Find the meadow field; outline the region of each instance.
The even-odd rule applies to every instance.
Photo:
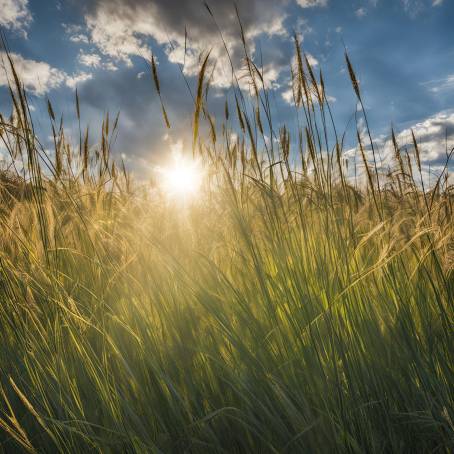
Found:
[[[261,71],[245,53],[245,70],[250,92],[239,89],[238,82],[221,118],[212,116],[205,98],[208,90],[207,57],[201,60],[194,107],[192,148],[163,177],[166,183],[136,179],[110,147],[119,127],[115,118],[105,117],[98,143],[91,143],[82,129],[79,143],[70,143],[51,103],[47,106],[55,145],[52,153],[46,153],[34,131],[26,93],[13,67],[11,71],[11,118],[0,117],[0,135],[11,161],[0,173],[0,441],[2,452],[306,453],[449,453],[454,449],[454,334],[453,330],[454,268],[453,192],[448,149],[444,171],[428,187],[416,138],[403,148],[392,133],[393,156],[385,171],[368,125],[359,84],[347,54],[345,64],[364,129],[358,132],[356,169],[346,159],[342,133],[334,124],[322,74],[315,71],[295,38],[295,64],[292,70],[295,111],[299,116],[299,128],[274,125],[272,107]],[[150,89],[160,93],[159,75],[154,61],[150,63]],[[155,119],[165,127],[168,121],[163,95],[163,116]],[[79,97],[73,105],[80,118]]]

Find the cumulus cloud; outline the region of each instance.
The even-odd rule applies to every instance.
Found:
[[[28,0],[0,0],[0,26],[10,29],[18,31],[26,35],[26,29],[32,21],[32,17],[28,7]]]
[[[73,75],[69,75],[65,72],[56,68],[51,67],[48,63],[25,58],[19,54],[11,53],[10,56],[21,81],[29,92],[37,96],[41,96],[51,90],[60,87],[63,83],[69,87],[73,88],[78,84],[90,79],[91,75],[83,72]],[[12,76],[9,63],[5,51],[0,51],[0,86],[8,86],[9,82],[12,81]]]
[[[412,147],[411,128],[414,132],[417,140],[421,155],[422,162],[434,165],[440,164],[444,162],[446,155],[446,144],[449,147],[450,140],[454,135],[454,112],[450,111],[442,111],[422,121],[415,124],[410,128],[407,128],[400,132],[397,137],[399,145],[411,149]],[[448,136],[448,144],[445,143]]]
[[[90,73],[84,72],[80,72],[71,76],[66,76],[65,81],[66,86],[70,88],[74,89],[79,85],[91,79],[92,79],[93,75]]]
[[[93,53],[88,53],[80,52],[78,56],[78,59],[79,63],[85,66],[90,67],[96,68],[100,67],[101,63],[101,56],[97,54]]]
[[[81,50],[78,55],[78,62],[83,66],[95,69],[103,69],[111,71],[115,71],[119,68],[111,61],[107,61],[101,57],[101,55],[94,53],[85,52]]]
[[[446,162],[447,153],[454,145],[454,111],[442,111],[410,126],[395,134],[400,150],[406,150],[412,157],[414,150],[411,131],[413,131],[417,140],[419,150],[423,169],[423,177],[427,183],[441,172]],[[377,138],[374,142],[378,156],[376,156],[378,166],[381,171],[386,173],[390,167],[393,167],[394,159],[394,150],[390,135],[389,137],[384,135]],[[355,156],[359,171],[358,176],[363,175],[361,159],[356,148],[345,151],[345,157],[349,160],[353,160]],[[367,144],[367,136],[363,133],[364,138],[363,143],[365,147],[366,157],[371,164],[373,159],[370,147]]]
[[[230,85],[232,77],[229,60],[219,35],[218,25],[222,32],[231,58],[236,70],[242,65],[244,57],[240,37],[240,30],[233,2],[229,0],[219,0],[209,5],[215,19],[201,2],[197,4],[190,0],[133,0],[126,2],[118,0],[97,0],[86,3],[85,21],[90,42],[94,44],[102,54],[131,66],[131,58],[137,56],[149,59],[151,55],[150,39],[163,46],[170,62],[184,65],[183,70],[188,77],[197,74],[200,67],[200,54],[211,48],[211,60],[219,63],[213,67],[212,84],[223,88]],[[250,56],[255,57],[255,39],[259,36],[286,36],[285,21],[285,6],[289,0],[239,0],[237,4],[249,49]],[[274,84],[284,66],[268,64],[267,72],[270,84]],[[298,0],[299,5],[304,8],[326,5],[326,0]],[[72,36],[80,36],[81,30],[73,30]]]
[[[36,95],[42,95],[51,89],[60,86],[64,81],[67,75],[62,71],[52,67],[46,63],[24,58],[20,54],[11,53],[10,55],[16,70],[20,77],[26,89]],[[11,77],[8,61],[5,52],[0,51],[0,61],[3,67],[0,70],[0,86],[7,86]]]

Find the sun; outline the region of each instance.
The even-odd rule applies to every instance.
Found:
[[[174,157],[173,162],[167,167],[160,168],[159,171],[161,178],[161,187],[169,196],[173,196],[184,199],[189,198],[195,195],[199,192],[203,177],[203,173],[201,167],[197,161],[186,158],[179,154]]]

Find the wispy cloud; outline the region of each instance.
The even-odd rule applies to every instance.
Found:
[[[443,78],[431,80],[421,83],[421,85],[426,87],[430,92],[437,93],[445,91],[454,89],[454,73]]]
[[[355,11],[355,15],[359,18],[365,17],[367,15],[367,11],[364,7],[360,7]]]
[[[327,6],[328,2],[328,0],[297,0],[297,2],[302,8],[315,7],[322,7]]]
[[[88,44],[89,40],[88,35],[83,31],[85,31],[84,27],[83,27],[79,25],[69,24],[63,23],[62,26],[66,34],[71,42],[76,43]]]

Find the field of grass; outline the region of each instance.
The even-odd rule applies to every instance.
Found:
[[[12,70],[11,104],[14,116],[0,119],[0,136],[14,163],[22,162],[25,170],[11,166],[0,175],[0,445],[3,452],[122,452],[317,453],[451,452],[454,448],[454,335],[453,330],[454,256],[453,196],[448,177],[449,164],[431,188],[424,187],[417,140],[411,149],[394,144],[394,161],[386,173],[378,164],[377,151],[366,134],[358,133],[360,183],[355,183],[345,169],[343,139],[336,134],[321,74],[316,76],[296,42],[296,66],[293,70],[296,109],[300,118],[300,130],[274,129],[269,99],[258,68],[245,56],[252,97],[235,88],[236,102],[226,106],[224,118],[213,118],[205,101],[207,86],[206,63],[201,65],[194,110],[193,153],[204,168],[205,178],[197,197],[183,202],[168,197],[161,189],[134,180],[109,151],[118,124],[105,118],[100,144],[91,145],[82,131],[80,145],[71,148],[49,103],[55,146],[54,155],[46,155],[34,133],[25,93]],[[362,101],[354,70],[346,58],[355,97]],[[159,92],[157,69],[153,64],[150,73]]]

